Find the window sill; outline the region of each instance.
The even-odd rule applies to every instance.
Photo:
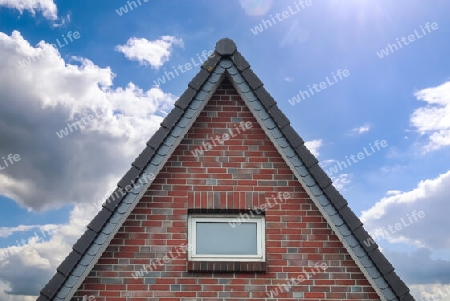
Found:
[[[266,272],[266,262],[223,262],[201,261],[188,261],[188,271],[191,272]]]

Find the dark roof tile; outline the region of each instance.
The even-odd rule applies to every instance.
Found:
[[[180,108],[175,106],[172,110],[166,117],[161,124],[161,126],[171,129],[181,117],[184,113],[184,110]]]
[[[392,265],[387,259],[381,252],[379,249],[375,249],[369,253],[369,257],[375,262],[377,263],[377,267],[383,276],[393,271],[395,269]]]
[[[180,96],[180,98],[175,102],[175,106],[176,106],[184,110],[186,109],[192,100],[195,96],[197,92],[195,89],[189,88]]]
[[[384,276],[386,280],[387,281],[399,298],[409,293],[409,289],[405,284],[394,271]]]
[[[85,232],[75,244],[72,249],[81,254],[84,254],[86,250],[90,247],[91,243],[93,242],[97,235],[98,234],[90,229],[87,229]]]
[[[88,225],[87,227],[94,231],[94,232],[99,233],[102,228],[106,223],[108,221],[112,214],[113,213],[105,208],[104,207]]]
[[[52,299],[56,294],[59,289],[63,284],[65,282],[66,278],[65,276],[58,272],[57,272],[47,284],[41,291],[40,293],[49,299]]]
[[[400,298],[400,301],[415,301],[415,299],[411,296],[412,295],[408,293],[408,294],[405,295]]]
[[[155,153],[156,151],[152,148],[147,146],[142,152],[136,159],[132,164],[133,167],[134,165],[137,169],[142,170],[144,169],[147,164],[148,164]]]
[[[218,53],[214,52],[203,64],[201,67],[211,73],[220,61],[222,57]]]
[[[81,254],[77,253],[76,251],[72,250],[71,252],[59,266],[57,269],[58,272],[67,277],[82,257]]]
[[[327,186],[324,190],[325,195],[327,196],[336,208],[338,211],[342,208],[348,205],[347,201],[344,198],[337,190],[333,185]]]
[[[111,195],[105,202],[103,205],[103,207],[111,211],[114,211],[117,206],[125,196],[126,194],[126,190],[120,187],[117,187],[116,189]]]
[[[374,241],[367,231],[362,227],[359,227],[359,228],[353,231],[353,233],[356,238],[364,250],[368,253],[372,252],[373,251],[378,248],[378,244]]]
[[[274,120],[274,121],[278,126],[281,129],[290,124],[290,122],[289,120],[283,112],[275,105],[276,106],[273,106],[268,110],[270,115],[271,115]]]
[[[314,165],[317,164],[318,160],[313,156],[307,147],[303,144],[302,144],[295,148],[295,150],[297,154],[300,158],[307,168],[309,168]]]
[[[136,168],[137,167],[132,166],[129,170],[122,178],[118,183],[117,186],[125,189],[129,184],[131,186],[136,180],[140,174],[141,172],[142,171]]]
[[[332,183],[332,181],[318,164],[314,164],[310,169],[310,172],[315,179],[319,186],[323,189],[331,185]]]
[[[246,69],[241,73],[244,78],[247,82],[250,87],[254,90],[258,89],[258,88],[263,86],[263,84],[261,81],[255,74],[252,70],[253,69],[247,68],[249,69]]]
[[[294,149],[302,144],[304,144],[304,142],[303,140],[293,128],[291,125],[285,127],[281,130],[290,144],[293,149]]]
[[[350,229],[352,231],[354,231],[362,226],[362,222],[359,219],[350,208],[350,207],[347,206],[342,208],[339,211],[339,213]]]
[[[167,136],[170,131],[170,130],[164,127],[160,127],[150,139],[147,143],[147,145],[157,150],[160,145],[164,140]]]
[[[207,70],[203,69],[202,68],[198,74],[194,77],[188,85],[190,87],[193,89],[198,91],[202,86],[210,75],[210,74]]]
[[[233,40],[232,40],[228,38],[224,38],[220,40],[216,43],[215,51],[220,55],[223,56],[231,56],[237,49],[236,45]]]
[[[264,106],[266,110],[269,110],[272,106],[276,105],[276,103],[274,99],[272,97],[266,90],[264,87],[261,87],[257,89],[253,92],[255,93],[257,98],[261,101],[262,105]]]
[[[250,65],[246,60],[241,54],[239,51],[236,51],[231,58],[234,63],[239,71],[242,71],[246,69],[250,68]]]
[[[40,295],[36,301],[49,301],[49,299],[43,295]]]

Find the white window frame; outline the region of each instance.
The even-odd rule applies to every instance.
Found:
[[[243,218],[238,215],[231,214],[223,215],[210,215],[200,214],[202,215],[193,214],[188,216],[188,242],[191,246],[188,250],[188,261],[222,261],[245,262],[265,262],[265,217],[261,215],[247,218]],[[257,255],[226,255],[204,254],[198,255],[196,252],[196,224],[199,222],[224,223],[234,222],[236,218],[242,223],[256,223],[257,227],[256,236],[257,234]],[[239,225],[235,226],[239,228]]]

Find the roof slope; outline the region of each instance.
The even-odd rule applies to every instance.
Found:
[[[160,128],[149,140],[145,149],[132,164],[131,168],[119,182],[117,188],[110,198],[103,204],[103,208],[88,226],[87,230],[75,244],[72,251],[57,269],[56,273],[40,293],[38,301],[59,300],[69,300],[87,276],[125,220],[137,204],[144,193],[152,183],[153,177],[148,182],[148,174],[157,175],[192,125],[221,81],[227,76],[259,123],[347,250],[376,291],[382,300],[414,300],[405,284],[396,274],[393,267],[380,251],[376,243],[367,246],[363,242],[370,238],[359,219],[348,206],[347,202],[335,188],[331,180],[320,167],[316,158],[309,152],[301,138],[292,127],[289,120],[280,110],[275,101],[265,89],[259,78],[254,74],[245,58],[237,51],[235,43],[229,39],[223,39],[217,42],[214,54],[202,66],[200,71],[188,85],[187,89],[177,101],[174,108],[163,121]],[[136,185],[130,189],[130,184],[143,181],[146,185]],[[128,192],[120,196],[124,190]]]

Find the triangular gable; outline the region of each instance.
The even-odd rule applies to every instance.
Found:
[[[116,190],[104,204],[102,209],[89,225],[87,230],[74,246],[72,251],[57,269],[57,272],[41,292],[39,300],[69,300],[87,276],[124,222],[135,207],[152,182],[195,121],[214,92],[225,77],[229,79],[262,128],[322,214],[332,229],[382,300],[414,300],[405,284],[396,274],[393,267],[380,251],[376,242],[367,245],[363,242],[372,241],[370,236],[364,229],[361,222],[348,206],[346,201],[333,186],[331,180],[318,164],[317,160],[309,151],[300,137],[290,125],[289,120],[280,110],[257,76],[252,71],[249,64],[237,50],[233,40],[223,39],[217,43],[214,54],[202,65],[201,70],[189,84],[187,89],[175,104],[174,108],[161,124],[160,128],[147,143],[147,147],[133,163],[132,167],[120,181]]]

